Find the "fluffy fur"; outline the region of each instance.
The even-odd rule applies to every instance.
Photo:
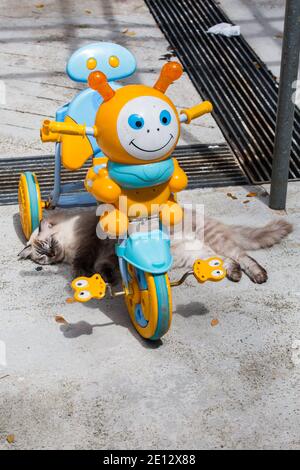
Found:
[[[204,258],[214,255],[224,256],[228,279],[239,282],[243,270],[254,283],[264,283],[267,279],[267,271],[247,254],[246,250],[255,250],[272,246],[278,243],[292,231],[292,225],[283,219],[277,219],[259,228],[227,225],[210,218],[206,218],[201,222],[196,224],[197,215],[195,211],[185,211],[185,225],[190,220],[192,229],[186,234],[184,239],[176,239],[176,232],[172,232],[172,253],[174,257],[174,268],[190,267],[196,258]],[[115,240],[101,240],[97,237],[96,230],[98,219],[95,214],[95,210],[81,211],[74,214],[54,212],[41,222],[40,227],[32,235],[27,245],[19,254],[20,258],[29,259],[39,264],[50,264],[65,262],[72,265],[76,275],[85,274],[90,275],[96,272],[100,272],[108,282],[115,282],[118,271],[117,260],[114,253]]]
[[[117,260],[114,250],[114,241],[109,239],[103,240],[99,240],[96,233],[97,218],[94,211],[83,211],[76,213],[56,212],[50,213],[47,219],[43,219],[38,228],[33,233],[25,248],[19,254],[20,259],[30,259],[36,263],[42,265],[56,264],[64,262],[72,266],[76,276],[85,275],[91,275],[99,271],[107,281],[114,283],[118,276],[118,271]]]

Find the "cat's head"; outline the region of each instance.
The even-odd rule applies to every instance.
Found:
[[[26,246],[18,255],[20,259],[29,259],[40,265],[56,264],[64,260],[64,249],[55,236],[55,226],[45,219],[43,219],[36,230],[32,234]]]

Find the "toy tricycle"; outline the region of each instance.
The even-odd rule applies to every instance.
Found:
[[[86,302],[93,298],[102,299],[108,287],[112,295],[123,295],[133,324],[142,337],[153,340],[161,338],[169,329],[172,317],[172,304],[171,287],[182,283],[188,275],[193,274],[200,283],[210,280],[219,281],[225,277],[225,270],[221,259],[216,257],[205,260],[196,260],[191,271],[187,272],[179,281],[169,283],[168,272],[172,263],[170,248],[169,227],[181,223],[183,210],[176,201],[176,193],[187,186],[187,176],[171,155],[179,139],[180,125],[211,111],[212,103],[204,102],[192,108],[183,110],[179,115],[173,103],[165,94],[167,87],[182,75],[182,66],[176,62],[169,62],[163,66],[159,77],[153,88],[142,85],[129,85],[119,88],[110,85],[105,74],[98,70],[89,73],[88,82],[91,90],[98,94],[97,103],[98,108],[94,122],[68,119],[57,121],[44,120],[40,135],[44,142],[53,141],[67,150],[62,163],[70,169],[80,168],[91,154],[85,148],[87,139],[93,138],[103,153],[96,155],[85,179],[85,188],[90,195],[102,204],[98,207],[99,223],[99,237],[103,236],[116,238],[116,249],[124,290],[114,293],[98,273],[90,277],[79,277],[72,282],[75,301]]]
[[[37,228],[42,217],[43,208],[90,206],[98,204],[93,195],[84,191],[84,185],[82,181],[61,185],[61,165],[71,170],[77,169],[79,161],[85,161],[90,157],[94,157],[94,162],[104,156],[92,134],[82,137],[66,136],[62,139],[55,139],[55,164],[54,187],[47,201],[42,201],[38,181],[35,174],[28,171],[21,175],[19,185],[19,204],[21,224],[25,236],[28,240],[32,232]],[[73,81],[87,83],[89,73],[95,69],[100,70],[105,73],[114,90],[122,86],[114,81],[122,79],[134,74],[136,67],[135,57],[125,48],[116,44],[102,42],[84,46],[73,53],[68,61],[66,69],[67,74]],[[56,113],[56,121],[67,124],[82,123],[92,126],[95,120],[96,113],[101,102],[101,96],[91,88],[87,88],[77,94],[71,102],[58,109]]]

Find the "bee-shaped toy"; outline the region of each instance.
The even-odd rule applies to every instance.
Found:
[[[104,74],[100,72],[92,72],[89,77],[89,86],[101,94],[103,101],[96,116],[97,141],[99,146],[108,158],[107,168],[100,169],[98,175],[92,168],[87,174],[86,187],[98,200],[114,204],[116,209],[103,215],[99,221],[103,230],[119,235],[126,232],[128,227],[128,217],[147,217],[159,213],[163,224],[176,224],[182,220],[182,209],[174,200],[174,194],[187,186],[187,176],[174,158],[169,158],[178,141],[180,133],[180,117],[173,103],[165,94],[168,86],[182,75],[182,66],[176,62],[169,62],[163,66],[160,76],[153,88],[143,85],[128,85],[115,91],[109,85]],[[211,110],[211,104],[207,102],[192,110],[182,111],[183,120],[189,121],[195,116]],[[120,206],[120,196],[126,196],[127,214]]]
[[[163,66],[157,81],[153,87],[142,85],[127,85],[116,90],[111,87],[105,75],[99,71],[91,72],[88,80],[89,86],[100,94],[103,100],[96,115],[95,126],[91,128],[74,124],[64,130],[64,124],[45,122],[42,131],[42,136],[50,132],[67,133],[74,135],[94,135],[99,146],[107,159],[89,170],[85,182],[86,189],[99,201],[112,204],[112,208],[101,215],[100,224],[102,230],[116,236],[121,236],[127,233],[129,218],[148,217],[158,214],[164,225],[180,223],[182,216],[182,209],[175,201],[174,194],[186,187],[187,177],[175,158],[170,157],[178,141],[180,133],[180,124],[184,122],[188,123],[195,118],[212,111],[212,104],[206,101],[192,108],[183,110],[179,114],[174,104],[165,94],[167,87],[182,75],[182,66],[176,62],[169,62]]]

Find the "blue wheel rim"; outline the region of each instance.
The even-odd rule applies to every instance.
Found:
[[[40,220],[39,219],[39,205],[38,194],[36,188],[36,184],[33,173],[29,172],[25,172],[26,181],[27,183],[30,202],[31,224],[31,232],[33,232],[39,225]]]
[[[158,305],[158,315],[157,326],[155,332],[153,336],[148,339],[152,340],[157,340],[167,333],[169,326],[170,315],[169,294],[166,279],[166,274],[161,274],[157,275],[153,274],[154,281],[155,285]],[[136,268],[135,269],[140,290],[145,290],[148,288],[145,276],[145,272],[140,269]],[[145,319],[141,311],[141,307],[140,303],[137,307],[135,316],[137,321],[141,327],[145,327],[147,324]]]
[[[157,327],[154,335],[149,339],[153,340],[157,340],[161,338],[165,334],[166,334],[169,328],[169,321],[170,317],[169,310],[170,309],[169,302],[169,295],[166,281],[165,274],[160,275],[153,275],[156,288],[156,292],[158,304],[158,318]]]

